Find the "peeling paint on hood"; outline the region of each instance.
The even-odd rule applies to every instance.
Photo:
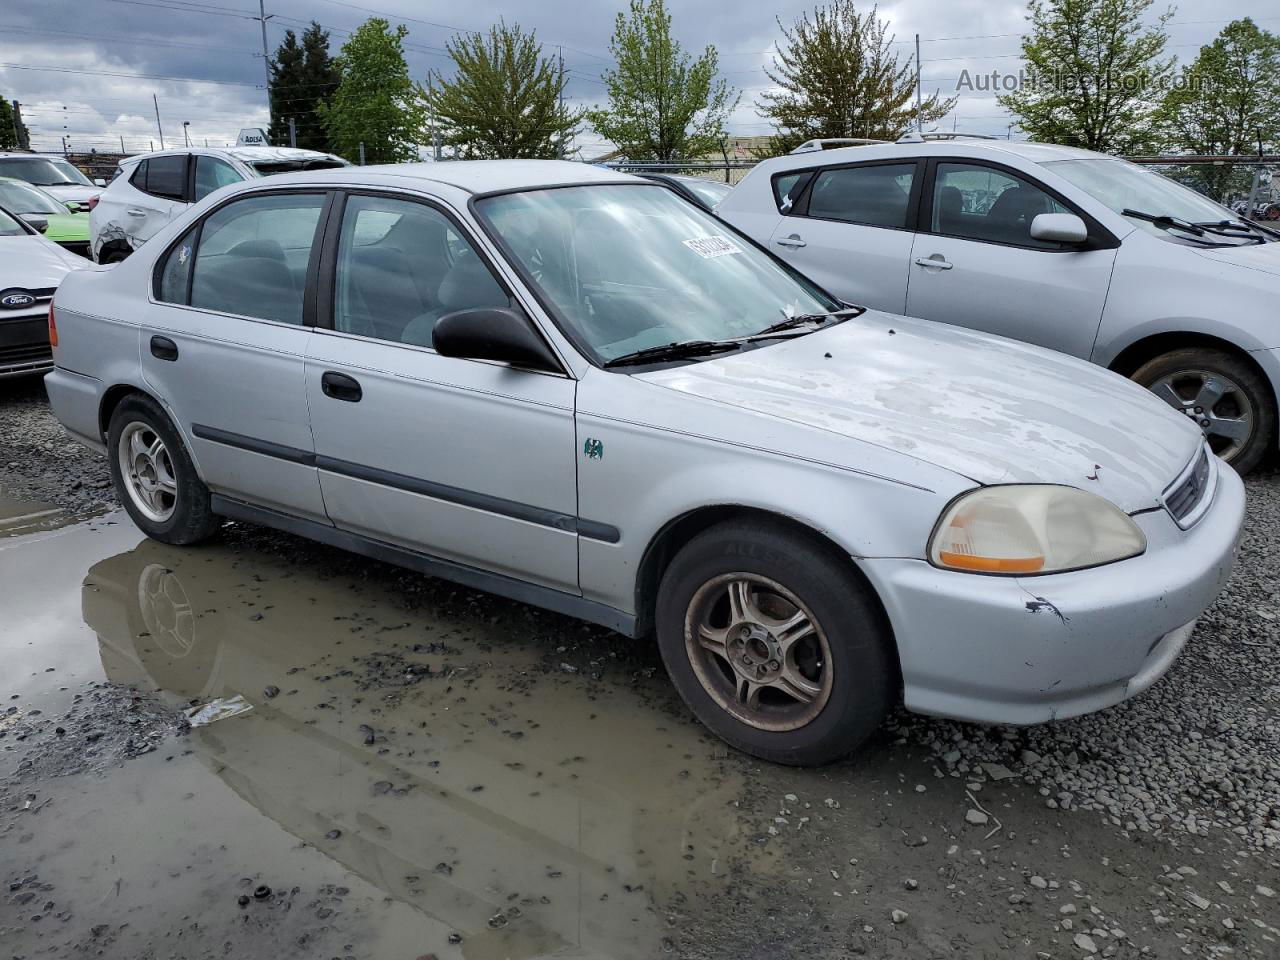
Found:
[[[1150,507],[1203,443],[1199,429],[1140,386],[1099,366],[1034,346],[939,323],[871,312],[820,332],[756,350],[642,375],[647,382],[891,449],[985,484],[1025,482],[1061,483],[1096,492],[1130,512]]]

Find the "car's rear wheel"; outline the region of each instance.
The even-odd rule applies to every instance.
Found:
[[[99,262],[104,265],[114,264],[124,261],[129,256],[129,252],[118,248],[114,248],[101,254]]]
[[[111,415],[107,440],[110,467],[117,495],[136,525],[151,538],[170,544],[191,544],[207,538],[218,528],[220,522],[210,507],[210,492],[199,477],[179,435],[162,409],[154,400],[140,394],[123,399]]]
[[[879,726],[896,693],[890,632],[872,593],[846,561],[816,541],[778,524],[733,522],[717,525],[695,537],[676,555],[664,575],[657,600],[656,623],[661,654],[677,690],[700,722],[736,748],[763,759],[788,764],[822,764],[852,752]]]
[[[1225,351],[1206,349],[1186,348],[1168,352],[1147,362],[1133,374],[1133,379],[1149,389],[1179,412],[1184,414],[1201,429],[1214,452],[1243,474],[1255,468],[1267,452],[1276,427],[1276,412],[1271,390],[1262,376],[1247,362]]]

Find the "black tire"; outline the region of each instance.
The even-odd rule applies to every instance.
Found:
[[[113,264],[122,262],[128,258],[130,252],[117,248],[113,248],[101,256],[99,263],[105,265]]]
[[[875,597],[847,561],[820,543],[780,524],[730,520],[702,532],[680,550],[663,575],[656,604],[655,619],[659,649],[674,685],[688,707],[707,728],[739,750],[768,761],[794,765],[822,765],[851,753],[879,727],[897,694],[897,673],[891,632]],[[735,716],[713,696],[703,678],[709,675],[708,663],[718,667],[726,684],[740,683],[728,661],[717,655],[695,666],[696,652],[687,641],[686,626],[718,583],[733,573],[772,582],[791,593],[811,614],[830,651],[828,690],[815,715],[794,729],[762,729]]]
[[[136,525],[148,536],[160,542],[175,545],[195,544],[210,537],[222,522],[211,510],[210,492],[199,476],[180,436],[163,410],[155,400],[140,394],[133,394],[122,400],[111,414],[107,437],[108,461],[117,496]],[[121,438],[132,424],[143,424],[162,441],[177,486],[171,513],[161,521],[147,516],[135,501],[122,470],[120,451]]]
[[[1144,364],[1132,374],[1132,379],[1144,386],[1151,388],[1164,380],[1203,371],[1229,381],[1237,386],[1251,409],[1252,428],[1246,439],[1228,447],[1223,445],[1220,438],[1209,435],[1210,445],[1240,474],[1247,474],[1257,467],[1270,449],[1276,433],[1277,414],[1273,392],[1265,379],[1247,360],[1226,351],[1193,347],[1174,350],[1156,357]],[[1238,399],[1229,395],[1219,402],[1219,412],[1229,416],[1238,408]],[[1191,396],[1191,387],[1184,394]]]

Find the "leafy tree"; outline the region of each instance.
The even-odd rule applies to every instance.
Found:
[[[630,160],[668,161],[694,158],[718,150],[726,136],[725,125],[729,114],[737,105],[740,95],[717,77],[718,57],[715,47],[709,45],[695,61],[671,35],[671,19],[662,0],[630,0],[629,13],[618,13],[610,48],[618,67],[603,71],[609,106],[586,113],[590,123],[601,136],[613,142]]]
[[[1159,16],[1154,25],[1146,26],[1141,21],[1154,0],[1031,0],[1028,17],[1032,30],[1022,38],[1022,56],[1029,68],[1027,84],[998,98],[1001,105],[1013,113],[1022,129],[1034,140],[1059,143],[1103,152],[1130,153],[1149,150],[1158,139],[1155,113],[1162,91],[1173,74],[1173,58],[1162,58],[1168,39],[1165,24],[1173,14],[1172,9]]]
[[[1267,153],[1275,150],[1280,142],[1280,38],[1259,28],[1247,18],[1229,23],[1212,43],[1202,47],[1194,63],[1183,67],[1179,81],[1165,97],[1158,115],[1170,148],[1200,155],[1234,156],[1255,154],[1260,144]],[[1248,191],[1252,177],[1248,168],[1216,165],[1191,167],[1195,187],[1220,199],[1233,191]]]
[[[470,158],[527,158],[548,159],[561,156],[568,140],[578,131],[583,115],[582,110],[563,110],[560,99],[567,81],[558,62],[544,56],[533,33],[501,22],[486,33],[460,34],[446,44],[457,70],[451,80],[434,82],[428,91],[419,91],[442,131],[443,142],[454,147],[459,155]]]
[[[340,82],[330,101],[318,105],[316,110],[327,132],[331,149],[350,160],[359,160],[360,143],[364,143],[366,163],[391,163],[417,159],[416,138],[423,126],[424,112],[404,59],[402,43],[408,29],[399,24],[393,32],[387,20],[375,17],[362,24],[344,44],[336,62]]]
[[[27,133],[25,125],[17,121],[13,107],[9,100],[0,94],[0,149],[12,149],[25,146],[27,139]]]
[[[867,13],[860,13],[852,0],[834,0],[828,7],[820,7],[796,20],[790,30],[777,21],[783,37],[767,74],[778,90],[762,93],[756,104],[761,115],[771,120],[777,130],[770,151],[783,154],[808,139],[860,137],[894,140],[917,123],[915,57],[909,57],[904,64],[892,50],[893,39],[874,7]],[[932,123],[948,113],[957,101],[932,94],[920,104],[919,122]]]
[[[317,111],[318,105],[327,101],[337,88],[339,77],[335,63],[329,52],[329,33],[313,21],[299,39],[293,30],[287,30],[271,64],[270,100],[272,121],[269,132],[270,142],[279,145],[289,145],[289,118],[295,119],[296,145],[301,149],[328,150],[328,137]]]

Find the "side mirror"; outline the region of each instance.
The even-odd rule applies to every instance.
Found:
[[[1036,240],[1069,244],[1080,244],[1088,241],[1088,230],[1083,220],[1074,214],[1054,213],[1038,214],[1033,220],[1030,227],[1030,236]]]
[[[48,222],[47,218],[36,216],[23,216],[24,222],[42,234],[46,233],[48,228]]]
[[[533,369],[557,371],[561,367],[551,350],[534,330],[528,317],[519,309],[486,307],[460,310],[445,315],[437,321],[432,334],[432,344],[437,353],[445,356],[502,362]]]
[[[94,185],[98,187],[105,187],[107,184],[104,178],[94,178],[93,181]]]

